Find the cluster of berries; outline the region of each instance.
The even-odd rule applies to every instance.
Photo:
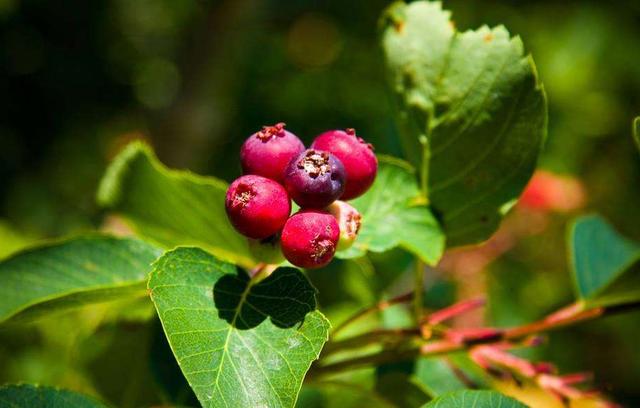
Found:
[[[375,178],[378,164],[372,146],[356,135],[353,129],[327,131],[316,137],[310,149],[305,149],[304,145],[296,135],[284,129],[285,123],[279,123],[273,126],[267,126],[247,139],[243,144],[240,155],[244,175],[234,181],[227,191],[225,205],[228,218],[236,230],[250,239],[250,246],[261,261],[269,263],[279,263],[273,253],[281,254],[293,264],[305,268],[319,268],[329,263],[338,249],[348,248],[354,241],[360,228],[361,217],[357,210],[344,201],[358,197],[368,190]],[[302,208],[291,217],[291,199]]]

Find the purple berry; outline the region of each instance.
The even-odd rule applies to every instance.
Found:
[[[342,161],[346,171],[346,177],[345,190],[340,200],[349,200],[357,197],[365,193],[374,182],[377,172],[378,164],[377,159],[373,150],[373,146],[362,139],[356,136],[355,130],[350,128],[345,130],[334,130],[328,131],[316,137],[312,145],[312,148],[328,151]]]
[[[259,131],[249,137],[244,143],[241,149],[240,156],[242,168],[244,174],[253,174],[258,175],[283,183],[284,172],[291,159],[301,153],[305,148],[303,144],[297,136],[290,132],[284,130],[285,124],[282,122],[272,126],[265,126]]]
[[[345,183],[345,172],[343,164],[333,155],[324,151],[312,149],[308,149],[296,157],[289,163],[285,172],[285,186],[291,197],[297,204],[304,208],[323,208],[330,204],[343,194]]]

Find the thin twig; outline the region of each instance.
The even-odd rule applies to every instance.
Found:
[[[332,335],[334,336],[348,326],[363,317],[374,312],[381,311],[393,305],[403,303],[410,302],[413,297],[413,292],[410,292],[400,295],[388,300],[384,300],[375,305],[368,308],[362,310],[353,315],[346,320],[340,324],[333,330]]]
[[[372,344],[385,342],[396,343],[406,341],[413,338],[417,340],[421,339],[421,333],[419,329],[415,328],[409,328],[405,329],[379,329],[351,337],[343,340],[328,342],[322,351],[323,355],[327,355],[339,351],[341,352],[347,350],[364,347]]]
[[[414,272],[415,276],[414,283],[414,295],[413,302],[414,318],[417,325],[419,325],[421,321],[423,314],[424,283],[424,272],[425,266],[424,262],[417,258],[416,259],[416,268]]]

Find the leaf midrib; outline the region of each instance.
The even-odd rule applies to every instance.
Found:
[[[245,302],[256,310],[258,310],[247,302],[247,298],[252,288],[256,284],[256,280],[250,279],[245,289],[241,295],[238,305],[235,309],[233,317],[228,330],[222,350],[222,354],[214,382],[216,388],[220,391],[219,380],[223,367],[225,358],[229,359],[234,370],[238,378],[248,397],[249,393],[244,383],[228,353],[228,346],[238,318],[243,319],[240,315]],[[258,360],[250,350],[252,358],[255,360],[267,382],[274,393],[282,404],[282,399],[266,374],[261,368]],[[242,337],[238,333],[238,338],[249,351],[250,349],[243,341]],[[225,405],[227,405],[226,400],[225,401]]]

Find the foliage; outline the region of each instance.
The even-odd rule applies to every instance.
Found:
[[[437,222],[427,207],[419,202],[419,190],[417,186],[413,169],[407,164],[398,160],[386,159],[382,161],[376,181],[368,193],[352,202],[363,217],[362,229],[354,246],[348,250],[338,254],[339,257],[354,258],[363,256],[367,251],[384,252],[399,246],[411,252],[428,264],[435,264],[440,258],[444,249],[444,237]]]
[[[102,406],[101,399],[118,406],[201,406],[370,407],[525,406],[495,391],[506,377],[574,402],[582,398],[605,404],[606,396],[583,391],[588,376],[563,372],[593,368],[582,357],[588,353],[606,379],[627,379],[613,387],[616,398],[636,396],[636,351],[637,325],[613,320],[579,328],[597,337],[566,329],[554,334],[546,349],[534,349],[542,333],[635,308],[640,302],[637,201],[638,153],[628,154],[628,113],[639,109],[615,92],[640,88],[636,67],[618,32],[621,18],[608,30],[599,7],[574,16],[562,28],[535,8],[520,9],[455,4],[457,24],[439,2],[392,3],[376,1],[351,6],[313,5],[323,12],[300,15],[299,6],[289,5],[270,12],[266,6],[224,1],[219,4],[150,0],[139,4],[117,1],[91,12],[90,26],[100,30],[117,20],[119,33],[79,36],[73,21],[68,22],[76,46],[100,39],[96,60],[109,59],[109,74],[87,75],[97,104],[85,107],[80,62],[68,68],[69,82],[43,77],[28,67],[39,60],[27,52],[39,47],[12,46],[13,42],[55,43],[55,38],[33,35],[30,28],[8,32],[7,65],[15,77],[7,93],[16,99],[6,113],[41,103],[39,93],[21,85],[41,81],[56,91],[47,118],[71,122],[9,121],[15,129],[0,127],[0,140],[37,139],[0,149],[0,178],[23,149],[49,158],[36,177],[30,173],[0,187],[7,200],[0,224],[0,383],[32,382],[66,387],[75,392],[45,386],[9,385],[0,388],[0,406]],[[226,181],[239,171],[229,164],[243,138],[275,116],[309,136],[328,126],[353,125],[381,151],[379,175],[370,192],[351,202],[363,215],[362,230],[354,245],[331,266],[315,271],[255,263],[245,241],[229,224],[223,210]],[[504,17],[515,31],[526,33],[549,89],[553,136],[541,163],[556,169],[573,169],[589,186],[590,205],[604,214],[579,217],[565,228],[573,213],[553,215],[515,205],[537,165],[547,131],[547,99],[533,61],[520,39],[502,26],[461,31],[455,25],[486,18],[489,22]],[[474,315],[482,300],[452,300],[485,290],[482,272],[494,273],[497,268],[510,271],[489,289],[491,306],[509,316],[509,326]],[[395,108],[395,128],[381,85],[385,65]],[[48,131],[65,133],[63,146],[40,151]],[[600,352],[603,344],[623,350],[630,356],[617,363]],[[382,56],[374,51],[373,22],[380,12]],[[99,185],[96,209],[90,197],[106,158],[113,159]],[[573,276],[576,301],[548,315],[549,310],[569,302],[568,269]],[[193,37],[201,47],[192,52],[177,45]],[[640,117],[633,122],[633,139],[640,149]],[[188,165],[221,178],[173,169]],[[0,18],[11,18],[15,5],[0,6]],[[37,237],[72,235],[32,245]],[[624,135],[624,143],[602,138],[617,132]],[[123,238],[89,230],[105,230],[133,236]],[[567,229],[568,266],[561,247]],[[73,94],[78,99],[72,110],[66,104]],[[281,31],[287,21],[295,19],[290,31]],[[487,241],[482,246],[444,250]],[[48,56],[70,48],[48,49]]]
[[[609,306],[637,301],[640,297],[640,288],[638,280],[638,265],[640,261],[640,244],[631,241],[619,235],[605,220],[597,216],[587,216],[577,219],[573,224],[570,231],[571,263],[577,294],[580,300],[590,306],[599,305]]]
[[[225,215],[224,208],[224,200],[227,184],[214,178],[196,176],[185,172],[171,171],[162,166],[153,155],[149,148],[142,144],[132,143],[112,163],[101,183],[98,193],[98,200],[100,204],[121,214],[139,234],[168,248],[178,245],[199,245],[223,258],[248,266],[252,265],[246,242],[231,226]]]
[[[145,285],[149,266],[161,252],[156,248],[136,239],[121,239],[97,235],[85,237],[74,238],[29,249],[14,255],[0,263],[0,279],[2,283],[0,287],[0,322],[19,316],[35,316],[57,310],[78,307],[84,304],[100,302],[131,296],[146,296]]]
[[[315,290],[300,272],[292,268],[280,268],[262,282],[250,281],[247,275],[230,264],[221,262],[200,249],[183,248],[166,253],[155,263],[149,282],[149,289],[169,342],[184,374],[203,406],[257,406],[290,407],[294,406],[302,380],[312,361],[317,358],[328,335],[329,322],[316,310]]]
[[[523,408],[527,406],[516,400],[492,391],[460,391],[444,395],[436,399],[425,405],[425,407],[432,408],[466,407],[487,408],[499,407],[512,408]]]
[[[10,385],[8,386],[0,387],[0,406],[10,408],[62,408],[71,406],[79,408],[105,408],[106,406],[100,402],[92,398],[79,394],[64,390],[60,390],[50,387],[44,387],[28,385]]]
[[[503,26],[491,29],[485,26],[475,31],[458,32],[450,20],[450,13],[442,10],[440,3],[423,2],[407,4],[400,2],[391,6],[385,15],[382,39],[393,90],[399,103],[399,123],[406,154],[418,168],[422,168],[422,183],[428,186],[429,197],[436,213],[440,214],[450,246],[477,243],[487,239],[496,229],[509,204],[518,197],[533,172],[546,130],[547,114],[545,96],[537,77],[532,57],[523,55],[523,44],[518,37],[512,38]]]

